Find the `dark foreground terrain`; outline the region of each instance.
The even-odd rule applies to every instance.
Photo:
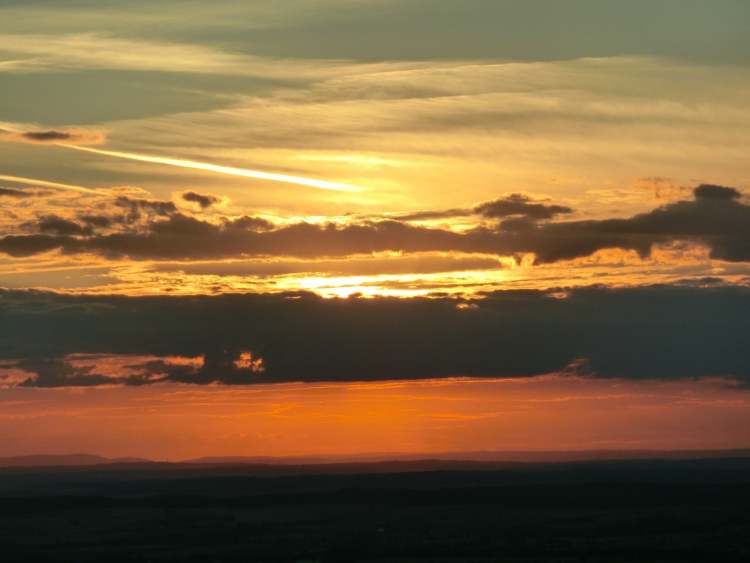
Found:
[[[0,561],[109,562],[131,561],[366,562],[663,562],[696,561],[716,563],[750,561],[750,458],[725,459],[608,461],[535,464],[448,462],[444,461],[293,466],[233,465],[199,466],[126,463],[92,467],[0,468]]]

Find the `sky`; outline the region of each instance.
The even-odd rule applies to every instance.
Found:
[[[750,6],[742,0],[566,0],[258,0],[253,2],[170,0],[0,0],[0,455],[82,452],[175,459],[205,455],[301,455],[498,450],[706,449],[750,447],[750,238],[750,104]]]

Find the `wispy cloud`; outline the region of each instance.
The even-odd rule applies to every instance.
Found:
[[[356,64],[350,61],[327,59],[298,59],[257,56],[197,44],[118,37],[102,33],[80,33],[59,35],[37,34],[0,34],[0,51],[22,56],[0,63],[0,71],[17,72],[62,71],[88,69],[135,70],[239,76],[255,76],[296,81],[310,79],[317,79],[354,73],[393,68],[406,68],[426,65],[415,63],[390,63]]]
[[[60,35],[8,34],[0,35],[0,50],[25,55],[32,71],[42,67],[57,71],[82,68],[140,70],[218,74],[276,74],[267,60],[224,52],[213,48],[195,45],[142,40],[123,39],[95,33]],[[24,70],[24,62],[16,60],[7,70]]]
[[[369,213],[404,210],[408,201],[416,212],[428,200],[431,207],[450,209],[469,201],[484,201],[500,192],[531,191],[555,196],[570,202],[585,201],[590,213],[602,216],[617,208],[629,214],[644,210],[651,202],[641,190],[637,198],[606,200],[585,191],[631,185],[635,178],[652,175],[666,176],[681,184],[705,179],[744,187],[750,113],[739,93],[747,89],[750,77],[743,69],[679,63],[646,57],[616,57],[539,63],[434,61],[413,67],[367,68],[235,99],[229,107],[113,123],[118,145],[133,152],[148,151],[142,140],[148,139],[150,153],[179,154],[189,137],[191,159],[208,162],[250,157],[258,168],[290,169],[304,165],[304,175],[332,177],[345,182],[375,187],[369,210],[362,202],[346,211]],[[291,207],[295,202],[273,202]],[[232,199],[241,203],[240,193]]]
[[[362,192],[363,188],[351,185],[323,180],[257,170],[226,166],[189,160],[167,157],[126,152],[97,149],[61,143],[59,146],[102,155],[148,163],[191,169],[220,174],[299,185],[317,189],[350,192]]]
[[[67,190],[85,193],[103,195],[107,195],[106,190],[101,190],[93,189],[77,185],[24,177],[0,174],[0,180],[26,185],[34,186],[38,186],[63,190]]]

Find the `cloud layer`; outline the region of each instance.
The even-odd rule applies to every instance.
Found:
[[[558,293],[519,291],[494,292],[472,302],[448,298],[417,299],[321,299],[310,294],[252,295],[175,298],[77,297],[28,292],[4,292],[0,300],[0,370],[16,385],[53,387],[114,384],[140,385],[161,382],[245,384],[264,382],[406,379],[461,376],[518,377],[569,371],[597,376],[640,380],[727,376],[750,384],[750,361],[745,351],[750,347],[750,288],[719,286],[706,288],[655,286],[630,289],[587,288]]]
[[[733,262],[750,261],[750,206],[742,201],[740,192],[731,187],[702,185],[695,189],[692,200],[679,201],[627,218],[597,220],[553,221],[548,219],[573,211],[565,206],[534,202],[516,195],[475,206],[471,211],[491,221],[461,232],[447,227],[429,227],[411,224],[408,220],[368,220],[344,224],[299,222],[276,225],[261,217],[224,218],[219,222],[210,222],[180,213],[171,202],[120,197],[113,202],[119,213],[98,216],[99,225],[117,226],[107,232],[97,231],[95,222],[83,218],[79,222],[46,216],[39,217],[35,225],[27,223],[24,228],[37,231],[31,234],[10,234],[0,239],[0,251],[19,258],[58,249],[66,254],[96,254],[111,258],[152,259],[211,259],[237,257],[282,256],[313,258],[393,251],[406,253],[435,251],[492,254],[500,256],[534,254],[539,264],[588,256],[602,249],[616,248],[635,251],[642,256],[648,256],[655,245],[686,241],[708,246],[712,258]],[[143,217],[147,209],[151,214]]]

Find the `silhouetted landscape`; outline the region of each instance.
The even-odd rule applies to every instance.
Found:
[[[454,460],[409,460],[303,464],[218,461],[167,463],[108,460],[91,456],[46,457],[58,466],[0,468],[0,536],[6,561],[236,561],[407,562],[571,561],[602,562],[687,561],[744,561],[750,554],[750,456],[739,450],[736,457],[716,457],[719,452],[694,453],[693,459],[675,453],[628,459],[539,462]],[[84,465],[69,465],[76,459]]]

